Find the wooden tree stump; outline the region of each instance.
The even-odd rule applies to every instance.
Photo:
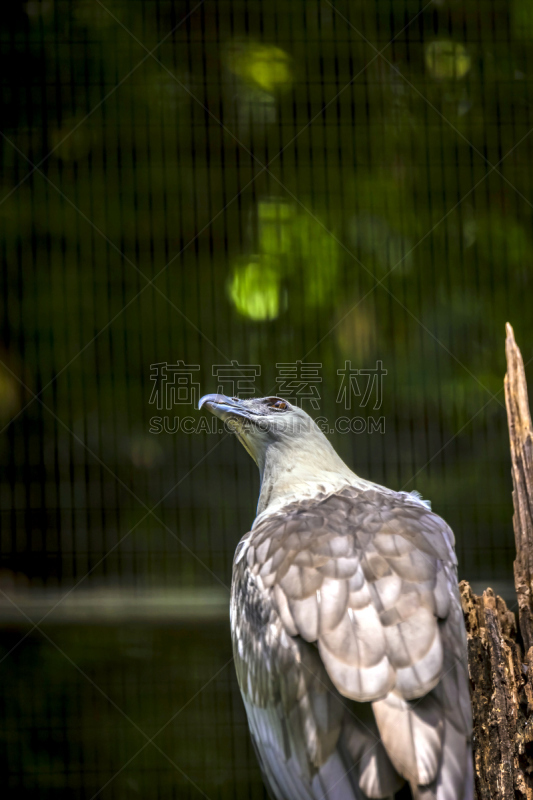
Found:
[[[529,409],[527,387],[523,362],[520,351],[515,341],[512,327],[507,323],[506,330],[506,354],[508,369],[504,383],[509,429],[512,466],[514,515],[513,520],[517,555],[514,564],[514,573],[519,611],[520,629],[526,651],[533,645],[533,622],[532,589],[533,567],[533,442],[531,418]]]
[[[473,740],[476,794],[478,800],[533,800],[533,445],[533,434],[523,362],[511,325],[506,325],[507,373],[505,377],[505,395],[509,427],[513,482],[514,528],[517,555],[514,564],[514,575],[518,604],[519,630],[516,625],[514,614],[508,610],[504,601],[488,589],[479,597],[475,596],[466,582],[461,582],[460,589],[468,640],[468,653],[474,726]]]
[[[468,654],[474,726],[473,744],[476,797],[480,800],[530,800],[533,796],[533,717],[532,648],[525,658],[518,639],[514,614],[508,610],[504,601],[488,588],[480,598],[473,594],[467,582],[462,581],[460,587],[468,640]]]

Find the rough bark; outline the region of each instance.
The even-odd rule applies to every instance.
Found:
[[[504,601],[488,589],[479,597],[473,594],[468,584],[464,580],[460,587],[468,640],[468,653],[474,726],[473,740],[476,795],[479,800],[526,800],[533,798],[533,716],[533,686],[532,679],[533,647],[525,658],[518,640],[514,614],[508,610]]]
[[[533,560],[533,435],[524,367],[520,351],[515,341],[512,327],[507,323],[506,330],[506,355],[508,368],[504,384],[509,429],[512,466],[514,514],[513,519],[517,555],[514,564],[514,572],[519,612],[520,629],[526,651],[533,645],[533,617],[532,594]]]
[[[509,427],[513,482],[514,526],[516,549],[514,575],[518,607],[519,631],[513,613],[507,609],[505,602],[488,588],[480,598],[473,594],[468,583],[462,582],[460,588],[468,640],[468,652],[474,727],[473,743],[477,800],[533,800],[533,472],[533,434],[523,362],[509,323],[506,328],[506,353],[508,370],[505,379],[505,393]]]

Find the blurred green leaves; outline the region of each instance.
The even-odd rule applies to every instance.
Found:
[[[1,326],[6,359],[36,392],[53,380],[42,396],[66,424],[93,429],[92,447],[138,496],[158,503],[167,477],[191,469],[203,453],[204,439],[160,441],[157,449],[145,437],[150,362],[182,358],[201,365],[203,381],[222,354],[273,372],[276,361],[298,359],[311,348],[333,378],[323,383],[334,404],[336,371],[346,358],[369,365],[379,356],[389,373],[386,444],[358,436],[347,456],[366,475],[398,487],[443,447],[442,475],[458,490],[461,460],[452,448],[470,432],[469,421],[490,397],[475,380],[495,392],[503,378],[503,323],[513,321],[527,361],[533,334],[530,306],[533,254],[532,193],[533,17],[527,0],[421,4],[370,0],[334,4],[371,42],[395,45],[369,64],[368,46],[331,6],[299,0],[279,5],[205,0],[197,9],[176,0],[105,3],[137,40],[92,0],[15,4],[4,20],[2,109],[5,135],[46,174],[35,171],[6,139],[2,143],[1,232],[3,272]],[[87,454],[75,455],[85,473],[74,478],[70,448],[58,445],[57,425],[34,403],[13,424],[3,464],[3,486],[24,486],[29,476],[10,462],[11,450],[22,465],[28,452],[35,453],[36,483],[89,486],[90,508],[82,521],[48,514],[49,536],[83,534],[85,551],[99,557],[103,504],[118,516],[123,498],[102,499]],[[468,464],[491,463],[477,490],[507,503],[508,452],[503,409],[494,401],[476,419],[499,424],[486,436],[481,427],[468,443]],[[193,483],[185,483],[171,527],[207,543],[209,528],[199,503],[187,495]],[[212,567],[221,570],[237,528],[235,507]],[[0,374],[0,403],[14,415],[22,406],[9,381]],[[192,581],[193,568],[183,559],[181,578]],[[40,452],[52,453],[47,466],[37,469]],[[214,468],[211,486],[215,498],[221,471]],[[164,66],[149,58],[140,43],[151,49]],[[471,536],[473,522],[466,511],[465,528]],[[132,509],[120,524],[134,524]],[[234,458],[222,446],[219,458]],[[465,432],[446,445],[465,424]]]
[[[411,254],[412,244],[407,238],[393,229],[385,218],[363,212],[352,219],[349,226],[351,239],[364,255],[365,265],[374,267],[376,273],[380,275],[394,271],[399,275],[408,272],[412,265],[413,259]]]
[[[228,284],[228,290],[229,296],[238,312],[252,320],[257,321],[273,320],[278,316],[283,307],[286,296],[281,287],[281,275],[278,264],[275,259],[263,253],[243,266],[237,266],[234,270]]]
[[[512,0],[511,6],[512,10],[513,35],[525,40],[530,40],[533,36],[533,6],[530,0]]]
[[[288,91],[292,85],[292,72],[290,58],[284,50],[272,44],[265,44],[249,41],[237,41],[232,43],[228,49],[227,62],[229,69],[237,76],[245,82],[258,89],[271,94]]]
[[[427,43],[425,50],[425,61],[427,69],[432,76],[437,79],[461,79],[470,71],[471,65],[471,58],[464,45],[458,42],[443,40]]]
[[[258,252],[253,261],[243,266],[236,266],[228,283],[229,297],[239,312],[253,320],[273,320],[289,306],[294,293],[299,292],[299,296],[294,298],[298,305],[303,302],[308,309],[328,305],[336,295],[340,263],[339,256],[339,247],[336,239],[318,217],[290,203],[279,200],[260,200],[257,209],[257,234]]]
[[[484,215],[480,215],[473,224],[476,248],[484,263],[490,264],[494,262],[507,267],[509,280],[514,278],[523,271],[530,272],[530,266],[533,261],[533,241],[532,234],[516,219],[496,213],[491,213]]]

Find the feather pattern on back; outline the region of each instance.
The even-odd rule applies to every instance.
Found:
[[[415,797],[431,800],[472,800],[471,716],[466,659],[466,640],[457,586],[453,533],[446,523],[415,497],[369,484],[367,489],[355,485],[288,504],[262,517],[241,541],[235,554],[231,609],[232,634],[237,673],[263,775],[276,800],[315,800],[338,797],[344,800],[391,797],[407,780]]]

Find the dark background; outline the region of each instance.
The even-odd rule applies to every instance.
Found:
[[[332,436],[335,447],[358,474],[397,489],[418,489],[455,530],[460,576],[487,584],[511,579],[514,552],[510,468],[503,390],[505,321],[512,323],[527,366],[533,359],[532,271],[533,13],[529,0],[320,0],[205,0],[196,4],[166,0],[14,0],[3,7],[0,28],[0,230],[2,277],[0,316],[0,435],[1,591],[8,608],[10,592],[87,591],[195,592],[200,607],[229,585],[234,547],[253,519],[259,484],[255,468],[235,439],[206,431],[150,434],[151,365],[163,362],[197,365],[201,393],[216,391],[215,364],[259,365],[256,395],[277,393],[278,363],[320,363],[320,413],[332,422],[346,412],[337,397],[344,362],[365,370],[384,363],[383,403],[379,411],[356,402],[348,416],[385,417],[385,432]],[[183,622],[172,625],[55,626],[53,613],[40,633],[20,614],[27,636],[12,623],[2,631],[3,773],[14,796],[69,797],[101,797],[263,797],[233,676],[227,622]],[[150,737],[189,700],[190,704],[157,740],[174,765],[150,744],[118,777],[111,779],[145,741],[134,724]],[[167,412],[170,419],[203,416],[188,402]],[[204,692],[190,700],[218,670],[222,670]]]

